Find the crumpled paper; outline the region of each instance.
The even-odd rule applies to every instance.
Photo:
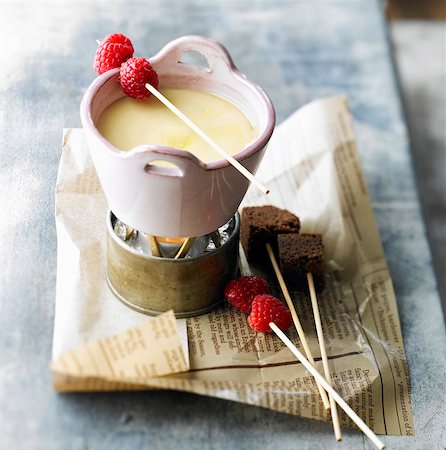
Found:
[[[318,296],[333,386],[377,434],[413,435],[409,377],[395,297],[355,145],[351,117],[345,97],[333,97],[312,102],[299,110],[277,128],[257,175],[272,191],[267,199],[251,187],[244,201],[244,205],[272,204],[292,211],[301,218],[304,232],[317,232],[323,235],[327,263],[326,290]],[[56,219],[58,239],[58,264],[53,359],[53,381],[56,389],[67,391],[142,389],[175,389],[237,401],[320,420],[328,420],[313,379],[275,335],[254,332],[248,327],[245,314],[226,306],[202,316],[176,321],[176,327],[169,325],[176,364],[161,373],[147,372],[137,377],[82,377],[78,364],[63,365],[59,362],[72,352],[112,335],[135,335],[132,330],[147,326],[148,318],[127,308],[114,298],[105,281],[105,221],[107,206],[92,164],[82,130],[71,129],[64,132],[63,148],[56,188]],[[291,292],[320,373],[322,368],[309,298],[306,294]],[[267,276],[277,297],[281,295],[272,271],[264,267],[249,267],[242,256],[242,271]],[[287,333],[296,345],[301,347],[296,334],[291,328]],[[341,413],[341,424],[350,425],[350,419]],[[170,321],[168,314],[152,320]],[[153,347],[144,350],[153,356]]]

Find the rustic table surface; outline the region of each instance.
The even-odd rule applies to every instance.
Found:
[[[83,93],[95,75],[90,68],[97,40],[114,31],[130,36],[139,54],[152,55],[171,39],[186,34],[205,34],[225,43],[239,68],[266,89],[275,104],[279,122],[308,100],[337,93],[347,93],[355,122],[358,146],[397,296],[412,385],[416,437],[383,437],[390,449],[445,448],[446,341],[442,314],[411,167],[408,137],[387,38],[387,28],[379,0],[299,1],[151,1],[141,2],[29,2],[1,2],[0,7],[0,62],[1,234],[0,395],[0,450],[46,449],[100,450],[153,448],[222,449],[288,449],[292,448],[323,449],[334,447],[332,426],[236,403],[175,392],[58,395],[52,390],[48,368],[51,352],[56,273],[56,241],[54,217],[54,189],[64,127],[80,127],[78,108]],[[372,448],[356,430],[345,430],[340,449]]]

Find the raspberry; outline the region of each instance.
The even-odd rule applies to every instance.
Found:
[[[252,302],[252,309],[248,319],[248,323],[252,329],[258,332],[270,332],[272,331],[269,325],[270,322],[274,322],[281,330],[286,330],[291,326],[292,322],[291,314],[288,308],[278,299],[270,295],[257,295]]]
[[[228,302],[233,306],[241,310],[247,314],[251,313],[251,305],[255,296],[259,294],[269,294],[270,289],[267,281],[259,277],[253,276],[245,276],[238,279],[230,281],[225,288],[224,294]]]
[[[152,85],[156,88],[158,87],[158,78],[157,74],[149,62],[144,58],[131,58],[122,65],[120,72],[120,83],[125,94],[131,97],[139,99],[149,98],[150,92],[146,89],[145,84],[148,83]]]
[[[134,50],[132,43],[127,37],[121,34],[113,34],[108,36],[100,42],[95,54],[93,67],[96,72],[100,75],[114,68],[120,67],[120,65],[133,56]]]

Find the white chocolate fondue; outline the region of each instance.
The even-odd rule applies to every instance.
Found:
[[[145,100],[138,100],[128,97],[124,97],[116,101],[106,108],[100,117],[97,125],[100,132],[108,141],[121,150],[129,150],[141,144],[166,146],[189,151],[205,163],[225,159],[214,150],[156,98],[151,96]],[[247,118],[236,106],[221,98],[205,92],[168,88],[159,91],[196,124],[229,154],[233,155],[243,150],[257,137],[257,133]]]

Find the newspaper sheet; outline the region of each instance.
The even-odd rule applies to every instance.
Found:
[[[289,210],[300,216],[304,232],[317,232],[323,235],[327,263],[326,290],[318,296],[333,386],[377,434],[412,435],[413,429],[409,378],[395,297],[355,144],[347,98],[339,96],[315,101],[301,108],[277,128],[257,176],[272,190],[268,199],[251,187],[242,205],[272,204]],[[82,375],[82,364],[63,365],[60,361],[67,358],[66,353],[112,335],[133,333],[132,328],[144,327],[149,319],[128,309],[113,297],[105,281],[105,219],[107,206],[89,156],[82,129],[71,129],[64,132],[63,150],[56,188],[56,216],[58,239],[58,264],[53,361],[53,381],[56,389],[62,391],[146,389],[175,389],[242,402],[296,415],[329,421],[313,378],[274,335],[253,332],[247,324],[246,315],[229,307],[223,307],[211,313],[171,324],[171,315],[160,316],[170,331],[166,352],[171,354],[174,362],[151,350],[157,346],[147,334],[145,354],[163,369],[135,373],[123,359],[122,377],[100,371]],[[319,371],[323,372],[310,301],[305,293],[292,292],[293,300],[307,336]],[[243,257],[241,268],[243,273],[258,273],[268,278],[277,297],[282,296],[269,267],[249,267]],[[287,333],[294,343],[300,347],[297,335],[291,328]],[[350,420],[342,412],[341,423],[350,425]]]

